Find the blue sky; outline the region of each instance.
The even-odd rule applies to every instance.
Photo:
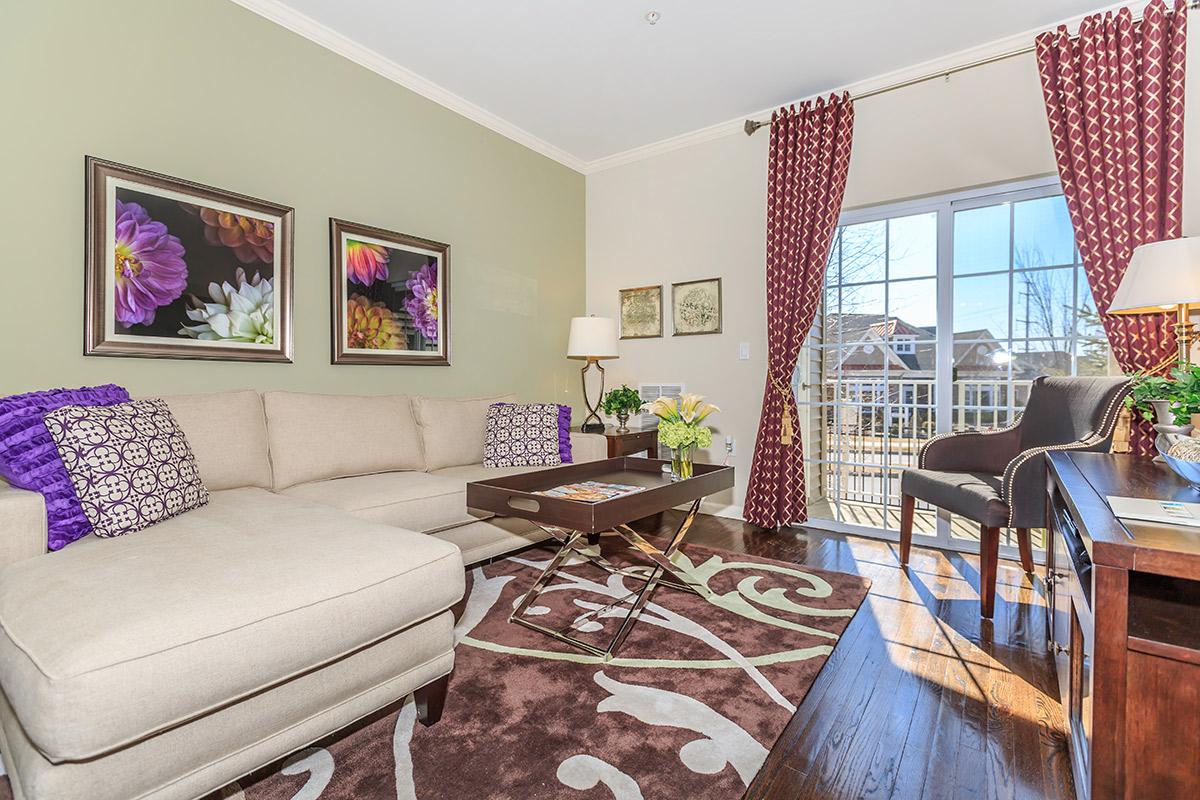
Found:
[[[954,212],[954,330],[960,332],[984,329],[1000,340],[1070,336],[1077,302],[1090,308],[1091,298],[1074,250],[1072,229],[1064,198],[1059,195]],[[842,312],[880,314],[886,313],[923,328],[936,325],[937,214],[933,212],[845,227],[841,268],[832,263],[827,283],[873,283],[842,287],[840,304]],[[827,311],[836,314],[838,301],[836,293],[827,293]],[[1009,316],[1010,293],[1014,304],[1011,330]],[[1055,269],[1023,271],[1024,267],[1051,267]],[[1036,345],[1037,349],[1052,349],[1046,345]],[[1010,265],[1018,268],[1010,277]]]

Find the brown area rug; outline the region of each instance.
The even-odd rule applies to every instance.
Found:
[[[212,796],[237,800],[463,800],[467,798],[617,800],[738,798],[743,794],[869,590],[868,579],[685,544],[696,577],[713,592],[709,600],[661,587],[615,659],[606,663],[531,630],[507,622],[507,615],[550,558],[550,550],[535,549],[468,573],[468,605],[457,627],[456,666],[442,720],[430,729],[418,724],[412,698]],[[555,628],[627,594],[637,581],[610,575],[590,565],[575,564],[533,610]],[[641,564],[619,539],[605,537],[604,554],[617,565]],[[620,620],[610,612],[585,635],[606,643]]]

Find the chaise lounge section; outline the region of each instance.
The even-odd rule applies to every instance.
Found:
[[[250,391],[165,398],[188,438],[211,496],[209,505],[134,534],[112,539],[87,538],[45,556],[46,523],[40,495],[0,485],[0,617],[0,741],[17,799],[195,798],[414,692],[424,722],[435,722],[453,660],[453,606],[464,595],[464,566],[535,543],[546,535],[527,522],[466,511],[467,481],[523,470],[482,467],[485,408],[503,397],[462,400],[402,397],[348,397]],[[600,436],[572,434],[576,461],[604,458],[606,441]]]

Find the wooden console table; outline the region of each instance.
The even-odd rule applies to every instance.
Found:
[[[648,458],[658,458],[658,447],[657,428],[636,429],[632,428],[621,434],[614,426],[607,426],[603,433],[607,440],[607,453],[609,458],[619,457],[637,454],[644,451]]]
[[[1069,729],[1072,764],[1078,797],[1084,800],[1142,799],[1200,797],[1200,529],[1121,520],[1114,517],[1104,498],[1110,495],[1197,502],[1200,496],[1166,467],[1141,458],[1093,453],[1051,452],[1049,458],[1047,505],[1051,544],[1048,548],[1046,574],[1050,644],[1054,651],[1061,697]]]

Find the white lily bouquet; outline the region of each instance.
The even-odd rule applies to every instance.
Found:
[[[720,410],[716,405],[704,401],[703,395],[684,393],[677,402],[671,397],[660,397],[647,405],[647,409],[661,420],[658,429],[658,440],[672,450],[672,480],[683,480],[693,476],[693,451],[697,448],[704,449],[712,445],[712,430],[701,424],[710,414]]]

